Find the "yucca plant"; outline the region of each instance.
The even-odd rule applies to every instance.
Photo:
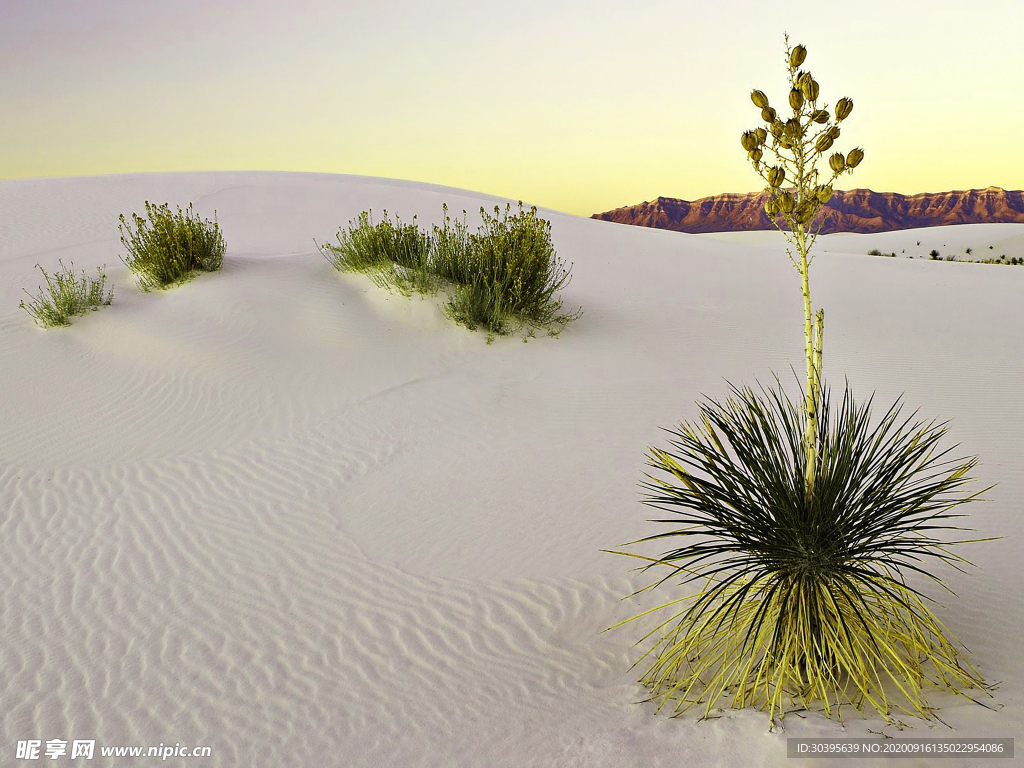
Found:
[[[46,291],[41,290],[35,298],[25,291],[30,298],[29,304],[21,301],[19,306],[30,314],[38,325],[46,328],[70,325],[69,318],[75,315],[84,315],[89,309],[96,310],[101,306],[111,304],[114,289],[105,292],[106,276],[103,268],[98,268],[98,279],[89,278],[83,270],[80,280],[75,274],[73,261],[69,267],[65,267],[61,259],[58,271],[51,275],[39,264],[34,265],[41,271],[47,286]]]
[[[960,647],[927,605],[928,598],[906,578],[911,575],[943,585],[926,563],[968,564],[937,533],[964,530],[953,523],[957,506],[978,498],[987,488],[967,496],[958,493],[978,459],[945,459],[950,449],[935,453],[947,425],[901,422],[899,402],[872,428],[870,403],[856,407],[848,383],[840,406],[833,416],[826,385],[819,393],[817,476],[814,494],[806,495],[804,437],[808,413],[803,403],[793,403],[779,384],[774,390],[731,389],[736,396],[723,405],[710,400],[699,404],[699,425],[684,423],[671,433],[670,449],[649,449],[648,464],[669,478],[648,475],[646,503],[672,515],[652,521],[675,526],[631,544],[676,539],[680,545],[658,557],[616,552],[647,562],[643,570],[664,565],[669,573],[637,595],[678,576],[683,584],[701,583],[699,591],[627,619],[620,626],[666,608],[672,612],[639,641],[655,641],[637,663],[654,657],[642,680],[661,707],[673,700],[679,713],[702,703],[705,718],[719,704],[765,708],[774,724],[791,707],[821,706],[827,716],[841,713],[843,705],[870,706],[889,719],[894,709],[928,718],[934,713],[923,696],[928,687],[987,690],[979,672],[962,658]]]
[[[176,213],[172,213],[168,204],[155,205],[145,201],[146,219],[133,212],[130,223],[122,213],[119,226],[122,243],[128,251],[127,258],[122,259],[136,277],[141,289],[147,292],[153,287],[164,288],[189,280],[202,271],[215,271],[221,268],[226,247],[217,221],[203,221],[194,215],[191,202],[185,211],[178,207]]]
[[[651,660],[642,681],[661,706],[675,700],[677,713],[701,704],[706,718],[718,704],[766,708],[774,725],[789,708],[820,706],[829,718],[848,704],[861,711],[868,704],[888,719],[895,709],[928,718],[935,713],[923,694],[930,685],[955,691],[988,690],[980,673],[964,659],[963,648],[929,609],[920,581],[942,584],[928,564],[966,565],[967,561],[950,551],[940,532],[965,530],[952,523],[958,506],[978,498],[987,488],[969,496],[958,494],[977,458],[941,461],[949,449],[935,453],[946,425],[898,423],[899,402],[872,428],[870,403],[857,407],[848,385],[834,416],[822,371],[823,309],[812,314],[808,275],[816,216],[831,194],[831,182],[860,163],[862,150],[831,156],[829,181],[821,185],[815,163],[839,136],[837,123],[851,114],[852,101],[840,99],[833,123],[810,74],[797,70],[807,55],[802,45],[791,49],[785,39],[792,117],[782,124],[760,90],[751,95],[768,127],[746,132],[742,140],[756,171],[768,182],[767,213],[797,251],[788,253],[802,280],[806,373],[802,400],[794,403],[779,384],[772,390],[729,387],[737,398],[699,403],[699,422],[679,424],[668,449],[649,448],[648,464],[668,477],[647,475],[645,503],[672,515],[654,520],[674,527],[631,543],[677,541],[679,546],[659,556],[617,551],[647,563],[641,569],[667,568],[666,576],[633,594],[641,594],[676,577],[695,591],[619,623],[617,627],[666,609],[671,613],[640,640],[654,642],[637,663]],[[762,162],[764,147],[776,154],[778,164],[767,168]],[[790,192],[781,189],[788,170],[796,181]]]

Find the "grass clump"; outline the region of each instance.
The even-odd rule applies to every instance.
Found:
[[[793,404],[782,390],[732,389],[739,399],[699,404],[700,424],[681,424],[667,450],[650,448],[648,465],[669,477],[648,476],[646,503],[669,514],[655,521],[675,527],[632,543],[676,541],[679,545],[657,558],[621,552],[648,562],[643,570],[663,566],[670,572],[640,593],[675,577],[703,585],[695,595],[673,600],[623,622],[666,609],[672,614],[639,641],[655,640],[641,660],[653,660],[642,680],[661,707],[674,700],[677,712],[702,704],[704,718],[723,698],[733,707],[755,706],[768,711],[773,723],[790,707],[807,709],[817,702],[829,718],[845,705],[870,706],[890,721],[894,709],[930,719],[936,711],[925,702],[924,689],[933,686],[964,694],[967,689],[987,690],[981,676],[963,657],[961,647],[924,602],[929,599],[905,580],[912,574],[942,585],[927,563],[966,564],[938,534],[962,529],[952,523],[955,507],[977,498],[985,490],[966,496],[957,493],[978,459],[940,460],[949,450],[934,453],[946,425],[900,423],[898,402],[871,428],[870,404],[855,406],[848,384],[840,408],[831,410],[827,388],[819,393],[818,452],[814,495],[805,493],[806,455],[802,446],[807,413],[805,404]]]
[[[338,245],[320,247],[321,252],[337,270],[367,274],[380,287],[396,289],[408,297],[412,292],[433,293],[437,291],[439,281],[429,268],[428,259],[430,244],[429,238],[417,228],[415,216],[412,224],[402,224],[398,216],[393,223],[384,209],[384,219],[374,224],[371,211],[363,212],[354,220],[350,221],[347,230],[341,229],[337,234]]]
[[[75,276],[73,261],[68,268],[59,260],[59,268],[52,276],[39,264],[34,265],[41,271],[47,286],[45,292],[41,287],[38,295],[33,297],[25,291],[31,302],[21,301],[19,306],[27,311],[39,325],[45,328],[70,325],[69,317],[83,315],[89,310],[98,310],[100,306],[108,305],[112,302],[113,288],[105,293],[106,276],[102,267],[98,269],[98,279],[90,278],[83,271],[80,279]]]
[[[551,238],[550,223],[537,216],[536,207],[525,212],[520,201],[518,213],[511,215],[511,204],[502,212],[496,205],[493,216],[481,207],[482,224],[476,233],[470,232],[464,214],[462,221],[450,218],[446,204],[441,225],[435,225],[429,233],[420,231],[415,223],[403,225],[397,217],[392,223],[385,210],[382,222],[374,223],[370,212],[364,212],[336,235],[337,245],[318,246],[326,259],[339,270],[367,273],[380,287],[395,288],[407,296],[414,292],[433,293],[444,287],[450,295],[444,309],[449,318],[471,329],[484,328],[490,342],[494,335],[506,335],[521,327],[542,328],[556,336],[565,324],[578,317],[579,313],[561,314],[562,304],[554,295],[570,281],[569,271],[556,257]]]
[[[146,219],[132,212],[132,223],[122,213],[120,220],[121,241],[129,253],[123,261],[136,276],[141,290],[148,292],[152,287],[165,288],[191,279],[199,273],[220,270],[226,247],[217,221],[204,221],[194,216],[191,202],[184,213],[179,205],[176,214],[172,213],[168,204],[154,205],[145,201]]]

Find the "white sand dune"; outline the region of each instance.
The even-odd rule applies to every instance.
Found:
[[[701,394],[724,398],[727,381],[750,384],[801,369],[803,336],[799,283],[778,239],[747,243],[635,228],[547,211],[559,256],[575,266],[562,298],[585,313],[557,339],[483,338],[444,319],[437,300],[387,295],[362,276],[337,274],[315,248],[365,208],[439,222],[443,200],[456,212],[505,201],[475,193],[415,183],[334,175],[224,172],[0,182],[0,736],[6,766],[20,739],[95,739],[98,745],[210,745],[211,757],[166,763],[209,766],[773,766],[786,764],[786,736],[899,736],[1020,737],[1024,720],[1020,546],[1024,417],[1024,269],[863,256],[869,248],[899,249],[914,233],[824,238],[811,274],[813,298],[826,309],[825,375],[886,407],[901,393],[922,419],[953,420],[945,444],[979,457],[978,486],[1000,484],[969,511],[980,536],[1006,535],[1003,541],[961,547],[979,566],[968,574],[942,573],[960,598],[943,597],[938,613],[988,679],[1004,683],[986,708],[946,694],[932,697],[949,727],[905,717],[905,731],[850,711],[841,725],[816,714],[788,716],[785,731],[770,733],[764,712],[729,710],[713,721],[655,716],[635,680],[635,629],[602,630],[659,598],[619,600],[639,583],[628,560],[600,552],[657,530],[639,500],[646,445],[664,443],[663,428],[692,417]],[[142,210],[144,200],[194,206],[203,217],[219,216],[228,247],[224,268],[171,291],[142,294],[119,257],[117,214]],[[105,263],[114,287],[114,304],[60,329],[40,330],[17,304],[60,259],[90,272]],[[1021,225],[984,225],[969,232],[977,257],[991,243],[1024,238]],[[145,765],[155,759],[97,758],[81,765]],[[926,234],[959,243],[968,228],[946,227]]]

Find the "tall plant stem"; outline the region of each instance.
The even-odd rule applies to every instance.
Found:
[[[818,310],[817,329],[812,323],[812,306],[810,297],[808,252],[810,248],[804,223],[796,222],[793,233],[800,259],[799,270],[801,276],[804,305],[805,353],[806,361],[806,399],[807,419],[804,437],[806,495],[809,504],[813,493],[817,460],[818,397],[821,368],[823,321],[823,310]],[[797,171],[796,187],[797,195],[796,205],[800,205],[804,200],[808,179],[806,150],[803,142],[798,142],[795,147],[794,157]],[[791,85],[796,86],[795,69],[791,64],[790,69]]]

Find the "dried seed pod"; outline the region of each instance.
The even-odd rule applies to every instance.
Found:
[[[751,151],[757,147],[757,142],[756,135],[751,131],[747,131],[742,134],[741,143],[744,149]]]
[[[849,168],[854,168],[860,163],[864,156],[864,151],[859,148],[855,148],[849,152],[846,158],[846,163]]]
[[[810,200],[805,200],[796,207],[794,214],[794,218],[801,224],[808,224],[813,218],[817,210],[815,203]]]
[[[771,169],[768,174],[768,179],[770,186],[777,189],[781,187],[785,180],[785,169],[776,166]]]
[[[780,119],[776,118],[776,119],[772,121],[770,128],[771,134],[777,138],[784,134],[784,123]]]
[[[823,124],[828,121],[829,117],[827,110],[820,109],[813,112],[811,116],[812,121],[818,124]]]
[[[790,66],[794,68],[798,67],[802,64],[806,57],[807,52],[805,47],[801,45],[797,45],[791,52],[790,57]]]
[[[822,153],[830,149],[834,142],[834,141],[827,132],[817,138],[814,147],[817,152]]]
[[[762,156],[762,150],[756,149],[748,152],[748,158],[756,164],[759,162]]]
[[[830,186],[818,186],[816,192],[816,196],[819,203],[823,205],[827,203],[831,198],[833,194],[833,188]]]
[[[841,173],[845,168],[845,160],[842,153],[837,152],[832,155],[829,160],[830,168],[836,173]]]
[[[801,86],[801,91],[806,99],[812,102],[816,101],[819,93],[819,85],[816,80],[810,79]]]
[[[790,90],[789,99],[789,103],[793,110],[799,110],[803,103],[803,95],[799,89],[795,88]]]
[[[794,202],[792,197],[789,193],[783,192],[777,199],[780,211],[785,214],[792,212],[794,207]]]
[[[764,206],[766,214],[773,219],[779,214],[779,202],[775,199],[769,199]]]
[[[845,119],[852,112],[853,104],[851,99],[845,97],[840,99],[835,108],[836,118],[840,121]]]
[[[798,137],[802,133],[799,120],[795,118],[791,118],[785,122],[784,133],[787,138],[792,139]]]
[[[767,138],[767,133],[764,128],[759,127],[754,131],[755,137],[759,146],[764,144]]]
[[[831,137],[833,141],[839,138],[841,134],[841,130],[837,125],[833,125],[828,129],[826,133]]]
[[[759,108],[765,108],[769,106],[769,103],[766,95],[762,91],[754,89],[751,94],[751,98],[754,104]]]
[[[768,107],[764,107],[761,112],[762,119],[767,123],[773,123],[776,118],[776,112],[774,108]]]

